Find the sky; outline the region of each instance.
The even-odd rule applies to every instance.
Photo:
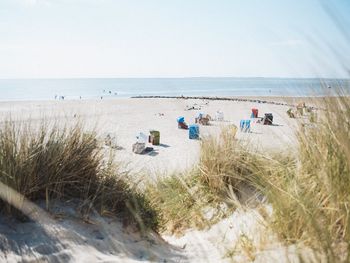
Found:
[[[0,78],[72,78],[87,77],[92,78],[115,77],[318,77],[349,78],[350,58],[350,0],[344,0],[227,0],[0,0]]]

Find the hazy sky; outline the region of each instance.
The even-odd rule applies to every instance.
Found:
[[[177,77],[200,76],[221,76],[244,77],[248,76],[279,77],[348,77],[350,58],[350,0],[323,0],[235,0],[0,0],[0,78],[73,77]]]

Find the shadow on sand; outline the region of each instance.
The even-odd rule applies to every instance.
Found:
[[[142,235],[134,229],[125,226],[115,218],[107,217],[102,217],[96,213],[91,213],[88,220],[83,221],[77,212],[76,206],[58,201],[51,209],[49,224],[32,221],[23,222],[10,218],[0,217],[0,260],[21,259],[27,262],[121,262],[128,260],[132,260],[166,262],[181,262],[187,259],[181,252],[181,248],[173,246],[164,241],[157,233],[151,232]]]

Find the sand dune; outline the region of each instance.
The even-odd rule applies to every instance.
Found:
[[[35,126],[44,120],[62,125],[68,125],[81,121],[88,130],[96,130],[103,140],[107,133],[113,136],[117,145],[116,157],[135,179],[151,180],[158,176],[187,170],[198,162],[200,145],[200,141],[188,139],[188,131],[177,129],[176,117],[183,116],[188,124],[193,123],[196,115],[200,112],[209,114],[214,117],[217,110],[224,111],[224,121],[212,121],[210,126],[200,126],[201,136],[218,135],[222,127],[232,124],[239,126],[239,120],[250,118],[251,108],[258,108],[260,115],[269,112],[274,113],[274,126],[268,126],[253,122],[250,134],[238,131],[237,139],[250,142],[251,146],[261,151],[270,150],[293,150],[296,145],[294,133],[297,124],[295,120],[287,118],[286,111],[289,107],[284,105],[239,101],[219,101],[168,99],[110,99],[112,100],[68,101],[7,102],[0,103],[0,114],[2,122],[8,118],[21,122],[29,122]],[[251,235],[263,230],[257,223],[258,219],[254,211],[237,211],[231,216],[206,231],[189,231],[181,238],[170,236],[162,238],[153,233],[142,237],[131,229],[125,229],[121,223],[111,219],[101,217],[94,213],[86,223],[78,218],[73,206],[60,203],[53,208],[49,217],[51,221],[42,224],[38,222],[16,223],[10,219],[1,217],[0,226],[1,249],[0,254],[0,261],[16,262],[21,260],[36,261],[65,262],[137,262],[141,261],[170,262],[212,262],[225,261],[224,256],[242,234]],[[133,153],[131,147],[135,140],[135,136],[140,132],[148,133],[151,128],[160,131],[161,145],[154,147],[152,154],[138,155]],[[247,258],[235,258],[243,263]],[[185,110],[193,106],[198,110]],[[264,255],[259,259],[264,263]]]

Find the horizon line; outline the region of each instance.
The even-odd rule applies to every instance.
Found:
[[[96,77],[83,76],[79,77],[3,77],[5,78],[0,77],[0,80],[63,80],[86,79],[208,79],[212,78],[231,79],[346,79],[346,80],[350,79],[350,76],[344,77],[345,76],[339,77],[321,76],[313,76],[291,77],[279,77],[271,76],[267,77],[259,76],[187,76],[165,77],[152,77],[154,76],[146,77]]]

